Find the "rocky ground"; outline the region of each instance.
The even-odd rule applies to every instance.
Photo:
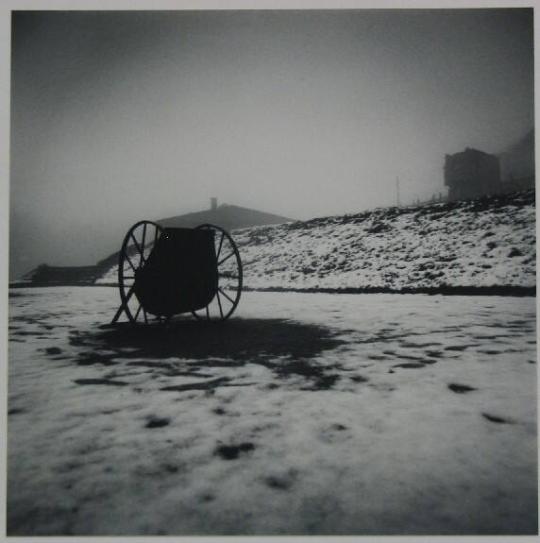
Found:
[[[270,227],[260,227],[234,232],[244,263],[246,286],[254,288],[331,289],[383,289],[395,291],[449,287],[535,286],[536,268],[535,193],[530,191],[524,193],[504,195],[473,201],[434,204],[420,207],[390,208],[339,217],[331,217]]]

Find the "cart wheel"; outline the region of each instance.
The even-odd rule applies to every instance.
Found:
[[[197,229],[204,229],[213,230],[215,234],[215,246],[217,263],[218,279],[218,287],[215,296],[205,309],[191,311],[198,320],[223,321],[230,317],[235,310],[238,304],[240,299],[243,281],[242,265],[239,252],[236,245],[228,232],[221,227],[209,224],[204,224],[197,227]]]
[[[164,234],[164,229],[159,225],[150,221],[143,220],[132,226],[125,236],[119,255],[118,276],[119,291],[122,304],[120,310],[124,310],[130,322],[135,323],[149,323],[149,316],[140,303],[134,292],[135,275],[144,265],[158,239]]]

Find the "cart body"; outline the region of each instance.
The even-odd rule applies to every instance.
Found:
[[[119,253],[118,280],[121,304],[112,320],[115,324],[123,313],[131,323],[149,322],[149,316],[153,316],[160,322],[178,314],[190,312],[198,319],[223,321],[230,317],[238,304],[242,288],[242,264],[238,250],[231,236],[221,227],[205,223],[195,228],[163,227],[151,221],[138,221],[127,233]]]
[[[144,264],[135,274],[134,292],[146,312],[156,315],[170,316],[176,314],[202,309],[210,303],[216,294],[218,283],[217,263],[214,242],[214,231],[201,229],[175,228],[166,228],[165,233],[158,240]]]

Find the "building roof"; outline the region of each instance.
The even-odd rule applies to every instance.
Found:
[[[477,149],[466,147],[463,151],[452,154],[447,154],[445,155],[446,159],[452,159],[455,157],[461,157],[465,155],[479,155],[487,157],[494,157],[495,155],[488,153],[485,152]]]

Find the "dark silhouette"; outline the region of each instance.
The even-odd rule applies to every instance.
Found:
[[[181,393],[192,390],[213,390],[224,387],[253,386],[257,384],[233,377],[223,376],[216,377],[216,370],[223,368],[241,368],[250,364],[259,365],[271,371],[278,382],[267,385],[271,388],[285,384],[289,378],[303,379],[294,385],[306,391],[329,390],[339,381],[343,369],[339,362],[323,363],[319,358],[324,352],[333,350],[347,344],[338,331],[324,326],[296,322],[278,318],[256,319],[235,318],[227,321],[221,327],[209,322],[198,322],[185,318],[180,318],[165,324],[134,327],[127,323],[103,325],[88,331],[72,331],[69,342],[78,352],[75,362],[81,366],[92,366],[103,369],[103,385],[122,386],[123,381],[105,376],[112,367],[141,367],[147,369],[157,376],[178,376],[193,377],[194,381],[170,386],[164,386],[159,390]],[[171,359],[182,359],[190,362],[179,366]]]
[[[472,148],[466,148],[463,152],[445,156],[444,173],[445,185],[449,186],[448,201],[476,198],[501,192],[501,180],[499,159],[495,156]]]
[[[202,225],[194,229],[184,228],[163,228],[159,224],[148,221],[139,221],[126,234],[119,256],[118,267],[118,282],[121,300],[121,304],[113,319],[115,324],[123,313],[131,323],[149,322],[149,315],[159,320],[167,320],[178,314],[190,312],[196,317],[211,320],[225,320],[232,315],[239,301],[242,287],[242,266],[238,250],[230,235],[222,228],[212,225]],[[215,305],[212,312],[210,308],[213,301]],[[202,315],[196,312],[204,309]]]

